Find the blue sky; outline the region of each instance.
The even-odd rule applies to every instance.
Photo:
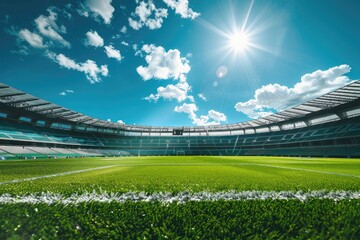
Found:
[[[360,0],[303,0],[291,1],[239,0],[235,1],[221,0],[208,1],[194,0],[120,1],[114,0],[62,1],[27,1],[1,0],[0,5],[0,63],[0,81],[44,99],[94,117],[115,122],[119,120],[128,124],[161,126],[200,125],[234,123],[260,117],[306,101],[358,79],[360,75],[360,33],[358,29],[359,23]]]

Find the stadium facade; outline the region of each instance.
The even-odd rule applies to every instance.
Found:
[[[0,82],[0,155],[2,159],[11,158],[60,157],[83,156],[164,155],[256,155],[283,156],[355,157],[360,157],[360,81],[355,81],[346,86],[307,102],[288,109],[284,111],[254,120],[232,124],[191,127],[159,127],[126,125],[97,119],[65,108],[16,89]]]

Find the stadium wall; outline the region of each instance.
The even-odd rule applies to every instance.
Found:
[[[280,112],[261,118],[239,123],[208,126],[157,127],[153,126],[138,126],[114,123],[94,118],[63,107],[18,90],[0,82],[0,158],[45,157],[103,156],[144,155],[255,155],[288,156],[354,157],[360,157],[360,81],[354,81],[343,87],[312,100]]]

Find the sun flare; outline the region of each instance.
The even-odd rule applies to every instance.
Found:
[[[243,52],[249,48],[250,42],[249,36],[244,32],[236,32],[229,36],[229,44],[232,50],[236,52],[236,53]]]

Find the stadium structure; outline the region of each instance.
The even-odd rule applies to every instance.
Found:
[[[0,155],[1,159],[22,158],[46,158],[69,157],[100,156],[183,155],[256,155],[279,156],[360,157],[360,81],[354,81],[346,86],[307,102],[277,113],[254,120],[238,123],[208,126],[160,127],[129,125],[100,120],[63,107],[31,95],[0,82]]]

